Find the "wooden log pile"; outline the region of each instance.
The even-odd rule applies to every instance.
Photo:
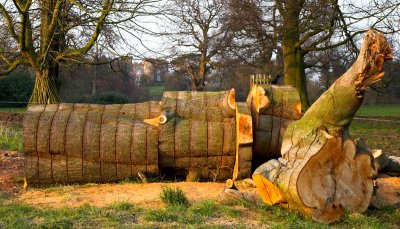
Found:
[[[365,90],[369,85],[379,80],[384,75],[381,71],[384,61],[393,58],[392,49],[382,34],[371,30],[366,33],[360,53],[352,67],[335,82],[308,110],[301,119],[290,124],[286,130],[283,138],[280,158],[271,160],[259,167],[253,174],[253,178],[265,203],[270,204],[279,204],[299,211],[319,222],[328,223],[339,220],[346,211],[364,211],[368,208],[374,189],[373,179],[378,174],[373,155],[361,145],[350,138],[349,127],[354,116],[362,103]]]

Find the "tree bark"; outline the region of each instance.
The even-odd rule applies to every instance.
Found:
[[[270,205],[279,203],[292,209],[298,210],[317,221],[328,223],[339,220],[345,211],[365,211],[369,205],[373,191],[373,178],[377,173],[374,163],[372,154],[349,138],[348,129],[355,114],[362,103],[365,89],[371,84],[379,80],[384,75],[381,71],[384,61],[393,57],[392,50],[382,34],[371,30],[366,33],[359,56],[353,66],[334,83],[308,110],[301,119],[289,125],[283,137],[281,153],[282,157],[277,160],[272,160],[261,166],[256,170],[253,176],[265,202]]]
[[[284,84],[293,86],[298,89],[300,96],[303,111],[306,111],[310,105],[307,93],[304,57],[306,53],[304,52],[298,44],[300,37],[301,31],[299,30],[300,14],[304,4],[303,0],[299,1],[295,0],[289,0],[285,3],[285,7],[282,6],[282,3],[277,2],[278,9],[283,18],[283,31],[282,47],[284,62],[284,77],[283,75]]]
[[[61,102],[58,91],[57,86],[56,77],[52,74],[49,73],[54,73],[54,68],[52,72],[50,69],[47,69],[43,71],[36,71],[35,74],[35,82],[33,91],[31,97],[29,101],[29,104],[48,104],[59,103]],[[58,68],[57,71],[58,73]]]
[[[307,90],[305,68],[304,55],[305,55],[304,51],[293,46],[293,41],[287,41],[282,43],[283,48],[284,62],[284,75],[283,79],[285,85],[290,85],[294,87],[299,90],[300,97],[302,104],[303,111],[305,111],[309,108],[310,104],[308,97]]]

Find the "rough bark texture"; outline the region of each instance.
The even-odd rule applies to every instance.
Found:
[[[253,176],[259,190],[264,192],[263,198],[266,203],[271,204],[280,203],[290,208],[298,210],[318,221],[328,223],[339,220],[345,211],[365,211],[369,205],[373,190],[373,178],[377,173],[375,168],[372,154],[356,144],[353,140],[349,139],[348,128],[355,114],[362,103],[364,90],[372,83],[380,79],[383,75],[381,71],[384,61],[392,58],[392,50],[382,34],[370,30],[366,35],[358,58],[351,68],[343,75],[311,106],[301,119],[289,125],[284,135],[281,152],[282,158],[270,161],[256,170]]]
[[[123,178],[136,176],[138,172],[158,174],[158,131],[156,127],[143,122],[142,119],[157,117],[160,113],[159,104],[154,102],[149,103],[117,105],[69,104],[34,105],[29,107],[25,115],[24,124],[24,147],[26,155],[25,168],[25,173],[28,183],[33,185],[60,184],[92,182],[106,182],[115,181]]]
[[[29,185],[44,185],[58,183],[62,184],[92,182],[107,182],[120,180],[124,178],[137,176],[138,173],[147,173],[158,174],[160,171],[169,175],[183,175],[192,180],[206,179],[211,180],[222,180],[231,178],[236,162],[240,177],[249,177],[251,170],[252,147],[244,144],[239,150],[237,117],[234,90],[222,92],[165,92],[162,102],[151,102],[135,104],[113,105],[73,104],[55,104],[30,106],[25,114],[24,125],[24,146],[26,153],[26,177]]]
[[[164,170],[168,171],[172,170],[179,175],[187,176],[187,180],[197,180],[202,179],[221,180],[229,178],[232,176],[237,148],[237,143],[236,106],[234,96],[234,90],[221,92],[187,92],[183,91],[175,92],[164,92],[163,98],[161,104],[165,119],[163,117],[159,129],[159,149],[160,167]]]

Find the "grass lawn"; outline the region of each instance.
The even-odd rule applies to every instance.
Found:
[[[156,100],[161,100],[163,94],[164,88],[164,86],[154,86],[149,88],[149,94],[150,100],[154,100],[158,101]]]
[[[22,128],[15,125],[7,124],[0,122],[0,149],[12,150],[19,151],[21,152],[23,148],[22,137]]]
[[[79,207],[49,208],[35,207],[16,202],[11,204],[4,204],[0,202],[0,228],[84,228],[88,227],[103,228],[327,228],[327,226],[313,221],[297,213],[278,206],[255,206],[240,202],[225,204],[214,201],[203,201],[192,205],[173,205],[152,209],[148,209],[126,202],[115,202],[104,207],[96,207],[86,204]],[[336,228],[396,228],[400,223],[400,209],[381,209],[379,210],[369,210],[364,213],[356,213],[346,214],[342,220],[329,226]]]
[[[356,115],[357,116],[386,116],[399,117],[400,119],[400,104],[379,104],[377,105],[363,105],[358,111]]]
[[[26,111],[26,107],[13,108],[9,107],[11,108],[0,108],[0,112],[4,112],[15,113],[24,113]]]

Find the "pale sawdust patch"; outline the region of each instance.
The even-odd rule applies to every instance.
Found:
[[[163,205],[160,199],[160,193],[163,186],[180,187],[186,195],[192,204],[205,200],[219,200],[219,194],[224,190],[224,183],[217,183],[181,182],[176,183],[158,183],[138,184],[134,183],[130,184],[93,184],[86,186],[66,186],[58,188],[40,189],[29,189],[24,193],[18,197],[18,200],[29,205],[47,208],[74,207],[78,207],[84,204],[89,204],[98,207],[103,207],[115,202],[129,202],[135,205],[145,208],[161,207]]]

